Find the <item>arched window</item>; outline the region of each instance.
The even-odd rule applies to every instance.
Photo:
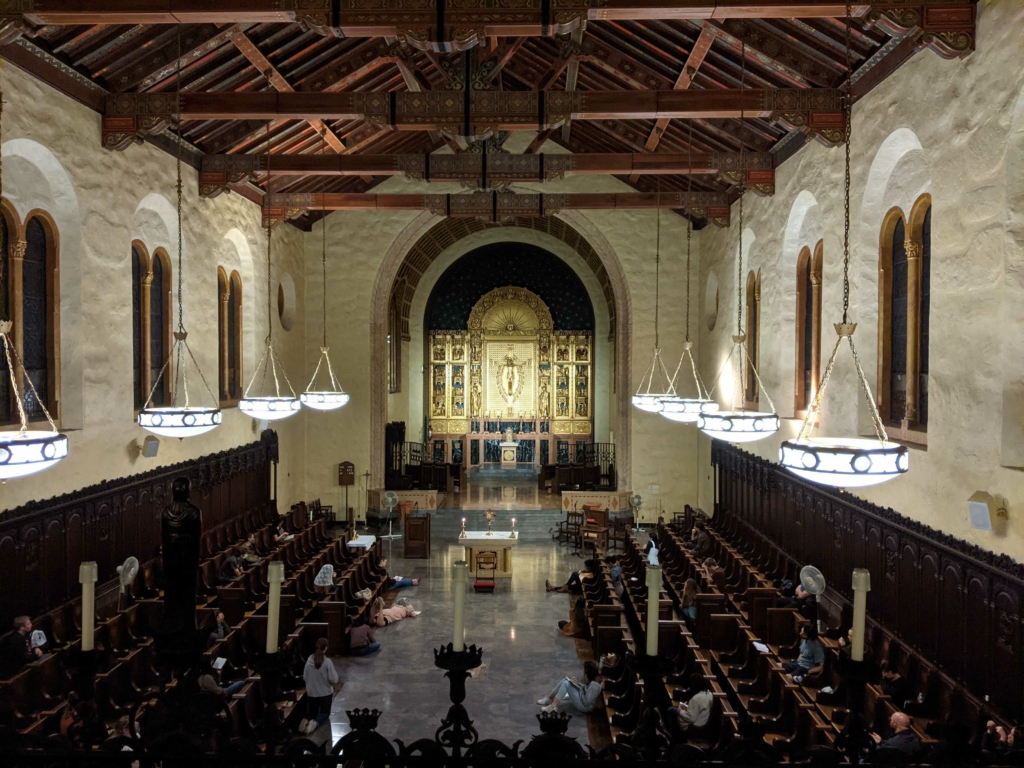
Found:
[[[759,348],[760,314],[760,270],[756,275],[752,270],[748,275],[746,285],[745,315],[746,319],[746,346],[747,352],[753,365],[759,368],[760,364]],[[748,361],[744,366],[745,374],[745,400],[748,407],[756,407],[759,400],[759,390],[754,372]]]
[[[43,405],[55,419],[57,410],[56,361],[56,318],[57,314],[56,257],[55,243],[48,226],[40,216],[29,218],[25,231],[25,253],[21,268],[22,314],[22,356],[25,378],[31,381],[39,400],[26,385],[24,396],[27,414],[30,419],[44,419]]]
[[[132,316],[133,328],[132,332],[133,350],[133,395],[134,409],[139,410],[144,407],[148,393],[145,383],[143,351],[144,347],[143,296],[145,291],[144,280],[146,272],[147,263],[137,244],[132,245]]]
[[[242,344],[242,283],[238,271],[233,271],[229,277],[223,268],[218,268],[219,326],[219,341],[220,398],[222,405],[233,405],[241,398]]]
[[[170,327],[171,317],[171,269],[169,259],[162,250],[157,250],[150,258],[144,245],[136,240],[132,245],[133,391],[134,408],[139,410],[145,407],[152,391],[152,405],[161,406],[168,402],[173,381],[173,372],[170,365],[160,376],[170,351],[171,341]],[[159,380],[159,386],[153,387]]]
[[[7,320],[11,319],[10,306],[11,287],[9,277],[12,273],[10,254],[10,225],[5,215],[0,215],[0,279],[0,318]],[[9,370],[7,365],[6,356],[0,348],[0,424],[6,424],[10,422],[12,417],[12,399]]]
[[[928,342],[930,309],[931,199],[927,193],[916,201],[908,220],[899,208],[892,209],[884,220],[880,239],[879,280],[879,364],[878,395],[881,415],[884,421],[898,429],[897,438],[925,445],[928,414]]]
[[[803,248],[799,256],[797,265],[796,352],[795,411],[802,411],[810,407],[820,381],[821,296],[821,273],[823,253],[823,241],[818,241],[813,255],[808,247]]]

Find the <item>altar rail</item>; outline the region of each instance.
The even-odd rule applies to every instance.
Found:
[[[915,521],[889,508],[878,506],[842,491],[826,489],[798,478],[778,465],[716,440],[712,448],[712,464],[717,468],[715,515],[734,515],[764,535],[797,561],[819,567],[830,586],[852,601],[851,574],[855,566],[869,569],[873,585],[868,597],[868,614],[936,664],[980,698],[991,697],[991,704],[1006,717],[1015,721],[1024,707],[1024,665],[1022,661],[1022,601],[1024,597],[1024,567],[1007,556],[999,555]]]
[[[171,497],[171,482],[182,475],[192,480],[192,501],[202,509],[204,528],[215,527],[271,499],[271,463],[278,461],[278,437],[268,429],[258,442],[127,477],[102,482],[51,499],[36,501],[0,513],[0,583],[4,592],[0,605],[0,632],[10,628],[15,615],[39,616],[80,594],[79,566],[82,561],[97,561],[99,584],[116,577],[116,567],[131,555],[144,562],[156,556],[161,540],[161,514]]]

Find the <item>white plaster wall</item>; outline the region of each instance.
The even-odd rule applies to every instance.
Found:
[[[83,486],[218,451],[258,439],[251,420],[233,408],[225,411],[223,426],[206,435],[183,441],[162,439],[157,459],[137,458],[135,446],[147,434],[134,423],[132,390],[131,241],[139,237],[151,251],[163,245],[173,261],[172,280],[177,281],[177,250],[174,158],[146,144],[119,153],[101,149],[100,116],[12,66],[5,66],[1,75],[4,94],[4,193],[21,215],[40,207],[54,215],[60,234],[61,342],[61,427],[70,437],[70,457],[45,473],[0,485],[0,510],[74,490]],[[266,242],[258,207],[234,194],[211,200],[197,198],[197,172],[184,165],[184,306],[190,346],[214,390],[217,384],[217,263],[230,250],[243,277],[245,350],[244,369],[250,373],[266,333]],[[303,497],[295,466],[301,464],[302,422],[281,424],[280,506]],[[275,232],[275,268],[299,276],[303,273],[301,232],[284,225]],[[302,368],[303,348],[282,346],[282,357],[290,371]],[[304,285],[296,279],[296,312],[302,316]],[[275,281],[274,333],[282,334],[277,317]]]
[[[1024,474],[1001,466],[1001,452],[1020,466],[1024,405],[1021,358],[1024,318],[1021,299],[1022,133],[1021,89],[1024,84],[1023,4],[1009,0],[979,2],[977,51],[963,61],[944,61],[928,51],[916,56],[853,108],[851,318],[860,324],[855,339],[870,384],[876,383],[878,239],[884,213],[897,204],[908,214],[913,201],[924,191],[933,196],[928,450],[912,449],[910,474],[889,483],[857,492],[861,496],[990,549],[1024,559]],[[746,224],[757,237],[746,271],[762,269],[762,376],[782,416],[793,416],[795,260],[800,248],[824,237],[822,324],[822,369],[835,341],[832,325],[841,315],[843,150],[808,145],[778,170],[775,197],[764,199],[748,194],[745,199]],[[701,363],[704,376],[712,378],[727,353],[735,322],[737,206],[731,231],[705,229],[702,234],[701,286],[714,274],[720,286],[721,308],[714,332],[702,327]],[[840,357],[825,397],[821,435],[867,433],[866,410],[856,384],[849,352]],[[1003,536],[972,530],[967,521],[967,498],[978,489],[1009,498],[1010,523]],[[780,440],[794,436],[800,424],[788,419],[776,437],[747,445],[750,450],[777,461]],[[707,445],[701,448],[701,507],[712,509]],[[702,289],[702,314],[708,300]]]

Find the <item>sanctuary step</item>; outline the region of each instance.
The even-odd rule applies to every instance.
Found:
[[[511,480],[535,480],[538,474],[538,468],[531,464],[521,464],[513,468],[504,468],[499,464],[485,464],[468,470],[467,476],[471,483],[475,478],[493,478]]]
[[[516,517],[516,529],[521,540],[551,540],[551,529],[555,528],[565,517],[564,513],[555,509],[540,510],[516,511],[510,512],[495,510],[496,518],[491,529],[496,533],[503,532],[507,535],[510,530],[511,518]],[[454,543],[461,531],[461,520],[465,516],[467,530],[487,530],[487,523],[484,510],[453,510],[444,509],[431,512],[431,535],[434,542]],[[398,522],[395,522],[395,533],[401,532]]]

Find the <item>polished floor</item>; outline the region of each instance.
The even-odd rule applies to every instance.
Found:
[[[582,676],[582,662],[576,656],[576,641],[559,635],[557,621],[568,618],[569,596],[544,592],[544,579],[563,580],[583,562],[555,543],[530,542],[521,544],[514,555],[512,580],[500,581],[494,594],[467,592],[465,642],[483,647],[483,666],[476,677],[468,680],[465,705],[481,739],[492,738],[511,744],[539,733],[536,717],[540,709],[534,702],[565,675]],[[419,586],[400,591],[423,614],[375,631],[382,650],[369,657],[335,658],[344,686],[334,699],[329,735],[334,742],[349,731],[346,709],[375,708],[382,711],[378,731],[389,739],[399,738],[407,744],[420,738],[432,738],[449,706],[448,682],[433,664],[433,649],[452,641],[453,620],[451,564],[464,556],[461,546],[435,541],[431,560],[404,560],[395,555],[388,566],[392,575],[422,579]],[[585,718],[573,717],[568,733],[585,744],[588,736]],[[329,734],[325,726],[312,737],[321,743]]]
[[[471,468],[467,473],[466,487],[461,489],[459,495],[451,494],[450,507],[471,510],[490,509],[508,511],[539,511],[543,509],[560,509],[561,497],[538,488],[537,469],[532,465],[520,465],[515,469],[501,469],[497,464]]]

